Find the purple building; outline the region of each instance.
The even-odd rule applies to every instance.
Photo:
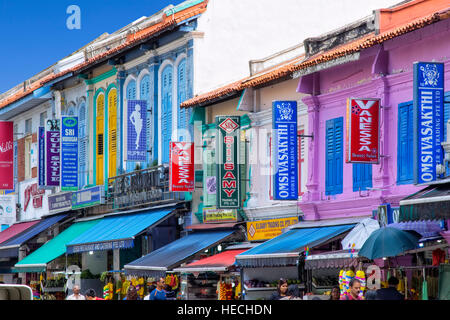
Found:
[[[308,127],[314,139],[309,139],[307,191],[299,205],[304,214],[305,220],[315,220],[370,216],[382,204],[390,204],[392,208],[398,208],[401,199],[425,187],[414,185],[413,166],[413,63],[419,61],[444,63],[445,76],[444,83],[445,92],[444,121],[450,119],[450,29],[449,8],[419,8],[409,4],[394,10],[379,10],[372,16],[320,37],[305,40],[307,59],[301,64],[305,66],[293,75],[299,78],[298,92],[308,94],[303,100],[308,107]],[[346,132],[346,104],[349,97],[362,98],[381,98],[380,123],[380,164],[347,164],[344,159]],[[386,22],[386,14],[390,14],[389,26]],[[410,19],[405,22],[404,17],[409,15]]]

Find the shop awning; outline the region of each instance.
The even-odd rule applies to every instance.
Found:
[[[303,252],[306,246],[311,247],[317,246],[353,228],[355,224],[344,225],[321,227],[312,228],[292,229],[275,238],[267,241],[241,254],[236,256],[236,260],[237,264],[243,267],[256,267],[279,266],[296,265],[300,252]]]
[[[338,268],[345,268],[353,266],[356,267],[358,263],[358,251],[353,252],[353,253],[348,250],[343,250],[339,251],[327,252],[318,254],[308,255],[305,261],[305,269],[315,269]]]
[[[124,267],[126,273],[141,276],[163,276],[167,270],[168,271],[180,265],[199,252],[214,246],[224,241],[234,234],[234,230],[220,230],[222,231],[195,232],[173,242],[148,254],[145,256],[130,263]]]
[[[218,254],[202,259],[186,265],[183,267],[172,270],[178,272],[190,273],[195,272],[226,272],[229,268],[235,264],[235,256],[242,253],[248,249],[240,249],[236,250],[227,250]]]
[[[26,242],[40,233],[51,227],[58,222],[67,217],[67,214],[61,214],[42,219],[37,223],[23,232],[17,236],[7,241],[3,242],[0,246],[0,258],[17,257],[19,253],[20,246]]]
[[[427,221],[411,221],[395,223],[390,224],[387,226],[403,230],[411,230],[415,231],[423,237],[418,241],[422,241],[430,239],[441,238],[440,232],[442,232],[441,223],[440,221],[425,220]]]
[[[93,251],[120,249],[130,248],[134,246],[134,237],[146,229],[157,224],[166,219],[173,213],[174,208],[169,209],[153,210],[149,210],[127,214],[123,214],[104,217],[99,223],[84,233],[67,244],[67,253],[73,253]]]
[[[407,197],[400,201],[400,211],[399,222],[407,221],[428,220],[450,219],[450,183],[444,183],[446,184],[431,185]]]
[[[12,225],[8,228],[1,232],[0,233],[0,244],[10,239],[31,227],[40,222],[40,220],[35,220],[37,221],[34,221],[18,223]]]
[[[72,225],[57,236],[17,263],[14,267],[16,272],[44,272],[48,263],[66,253],[66,244],[82,234],[99,223],[101,219],[88,221],[78,222]]]

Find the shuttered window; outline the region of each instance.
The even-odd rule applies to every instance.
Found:
[[[151,117],[151,113],[150,98],[150,77],[149,75],[145,75],[141,80],[140,85],[140,99],[143,100],[147,101],[146,127],[147,141],[147,151],[148,149],[149,151],[152,146],[152,137],[151,122],[152,118]],[[150,166],[151,164],[151,160],[150,156],[151,156],[149,152],[147,152],[147,165]]]
[[[129,100],[135,100],[137,99],[136,88],[136,82],[137,81],[133,80],[129,82],[126,88],[126,99]],[[126,170],[127,172],[131,172],[135,170],[136,164],[139,162],[131,161],[127,161],[126,164]],[[128,110],[128,105],[127,106],[126,104],[125,109]]]
[[[326,177],[325,176],[326,184],[326,195],[333,195],[343,193],[343,117],[338,118],[332,119],[326,121]]]
[[[178,67],[177,90],[178,112],[178,129],[187,129],[188,125],[189,119],[187,119],[187,110],[179,108],[179,105],[186,100],[187,96],[186,67],[186,59],[184,59],[179,63]],[[184,142],[185,138],[180,136],[179,140]]]
[[[105,102],[105,95],[102,93],[98,95],[96,103],[97,112],[96,113],[96,143],[97,147],[96,158],[96,181],[97,185],[102,185],[104,182],[104,124]]]
[[[108,160],[109,168],[108,177],[112,177],[116,176],[117,172],[117,89],[111,89],[108,94],[108,139],[109,137],[108,146]]]
[[[364,164],[357,163],[353,164],[353,191],[355,192],[367,190],[368,188],[372,188],[372,165],[370,164]]]
[[[413,183],[413,102],[410,101],[405,103],[400,104],[398,108],[398,139],[397,162],[397,184],[409,184]]]
[[[78,175],[79,189],[86,185],[88,171],[87,173],[87,147],[88,137],[87,132],[86,111],[86,107],[85,102],[82,102],[79,108],[79,147],[78,145],[79,151],[79,170]]]
[[[162,73],[161,79],[162,85],[162,106],[161,123],[162,161],[164,164],[169,162],[170,145],[172,130],[172,103],[173,67],[169,65],[165,67]]]

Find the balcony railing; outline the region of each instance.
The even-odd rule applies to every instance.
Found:
[[[185,196],[184,192],[173,192],[169,191],[169,168],[165,166],[158,166],[145,169],[139,170],[113,177],[108,179],[107,202],[113,209],[123,208],[122,209],[146,205],[153,206],[174,202],[185,201]]]

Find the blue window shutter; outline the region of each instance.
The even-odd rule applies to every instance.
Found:
[[[413,106],[412,101],[400,104],[398,111],[398,140],[397,163],[397,184],[408,184],[413,182],[413,160],[412,162],[413,154]]]
[[[177,99],[179,105],[186,100],[187,96],[186,67],[186,59],[184,59],[178,64],[177,81]],[[183,129],[187,129],[188,125],[188,119],[186,119],[186,109],[180,109],[178,104],[178,128]]]
[[[335,173],[336,177],[335,184],[335,194],[343,193],[343,117],[335,118],[335,159],[336,169]]]
[[[326,123],[326,172],[325,177],[326,183],[326,195],[334,194],[334,186],[332,176],[333,171],[334,147],[334,120],[327,120]]]
[[[140,99],[143,100],[147,101],[147,110],[151,110],[150,101],[149,102],[150,96],[150,77],[149,75],[145,75],[141,80],[140,85]],[[149,150],[151,146],[150,143],[151,143],[150,139],[151,135],[151,111],[147,111],[146,125],[147,141],[147,150]],[[147,152],[146,161],[149,167],[150,165],[150,154],[148,153]]]
[[[80,105],[79,112],[79,164],[78,185],[80,189],[86,185],[88,171],[87,173],[87,139],[88,139],[86,127],[87,126],[86,115],[86,107],[84,102]]]
[[[162,104],[161,127],[162,139],[161,138],[162,145],[162,163],[168,163],[169,161],[170,144],[172,131],[172,104],[173,66],[168,66],[163,70],[161,79],[162,83]]]
[[[326,178],[325,176],[326,184],[326,195],[331,195],[338,194],[343,192],[343,117],[327,120],[326,123]]]
[[[136,98],[136,82],[137,81],[133,80],[129,82],[126,88],[126,96],[127,100],[135,100]],[[136,162],[134,161],[127,161],[126,164],[126,171],[128,172],[133,172],[136,166]],[[128,108],[128,106],[124,106],[125,110],[129,109]],[[125,144],[126,146],[126,141]]]
[[[356,163],[354,164],[353,165],[353,191],[355,192],[366,190],[369,188],[372,188],[372,165],[370,164]]]

